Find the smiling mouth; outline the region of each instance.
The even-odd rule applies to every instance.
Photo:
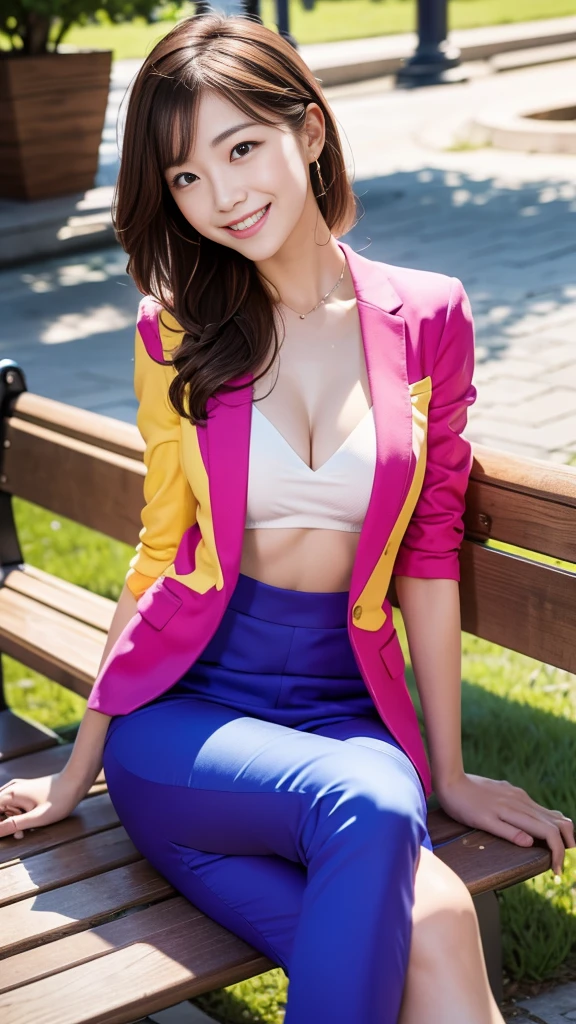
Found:
[[[266,213],[270,204],[266,204],[265,206],[255,213],[243,220],[234,224],[225,225],[228,230],[239,231],[245,230],[259,221]]]

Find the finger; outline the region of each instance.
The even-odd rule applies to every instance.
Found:
[[[49,805],[44,804],[37,807],[30,811],[17,816],[17,825],[19,833],[27,828],[31,828],[50,823],[51,821],[50,813],[51,809]],[[13,819],[9,820],[0,821],[0,838],[13,835],[14,831]]]
[[[553,871],[557,874],[562,874],[565,851],[564,842],[557,824],[553,823],[549,819],[528,814],[511,807],[499,811],[500,816],[505,815],[505,823],[521,830],[530,836],[540,838],[546,841],[551,850]]]

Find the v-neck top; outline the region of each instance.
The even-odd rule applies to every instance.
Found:
[[[250,442],[246,528],[268,528],[311,527],[360,533],[369,502],[376,464],[376,433],[372,407],[331,457],[314,471],[306,464],[267,417],[253,403]]]

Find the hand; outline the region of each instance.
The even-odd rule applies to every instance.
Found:
[[[440,803],[446,812],[460,822],[504,838],[520,846],[526,847],[532,845],[535,837],[544,839],[550,847],[554,872],[559,876],[562,872],[566,848],[576,847],[573,821],[558,810],[551,810],[536,803],[522,788],[515,786],[504,780],[496,780],[476,775],[464,773],[451,782],[434,787]]]
[[[51,824],[68,816],[79,801],[78,793],[60,773],[32,779],[14,779],[0,787],[0,829],[0,839],[10,835],[17,839],[23,838],[24,829]],[[9,817],[18,821],[18,831],[14,832],[12,822],[5,820]]]

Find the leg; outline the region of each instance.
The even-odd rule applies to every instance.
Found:
[[[487,974],[476,912],[469,891],[456,873],[426,849],[422,849],[416,875],[412,946],[399,1024],[457,1024],[503,1024],[503,1018],[492,993]]]
[[[148,706],[112,722],[104,753],[104,767],[112,800],[134,844],[175,887],[203,910],[196,873],[197,853],[233,855],[219,862],[236,894],[240,883],[235,875],[237,855],[275,856],[306,872],[306,885],[297,911],[298,876],[290,874],[288,888],[294,896],[292,919],[298,918],[288,965],[290,985],[286,1024],[306,1024],[323,1018],[341,1024],[396,1024],[408,965],[415,868],[425,829],[422,805],[412,778],[396,757],[382,759],[382,751],[276,725],[200,699],[185,697]],[[249,902],[257,918],[241,929],[231,928],[270,956],[268,939],[254,941],[251,930],[258,932],[262,901]],[[231,911],[227,904],[207,912],[226,925]],[[346,977],[346,986],[335,985],[334,980]],[[213,855],[204,865],[214,867]]]

